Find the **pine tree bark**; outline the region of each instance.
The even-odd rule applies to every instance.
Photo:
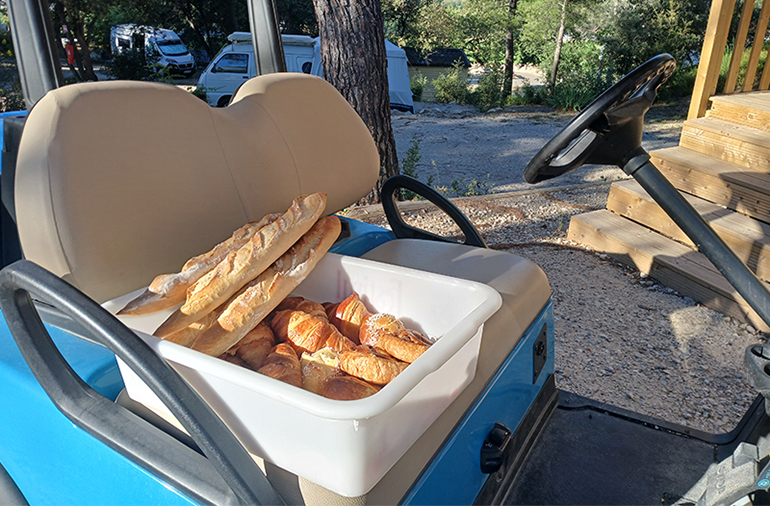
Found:
[[[505,43],[505,59],[504,66],[503,89],[503,96],[506,100],[511,95],[514,70],[514,44],[513,21],[516,12],[518,0],[509,0],[508,13],[508,25],[506,30]]]
[[[375,187],[360,203],[365,204],[380,202],[380,191],[385,180],[399,172],[397,155],[391,120],[387,71],[387,59],[384,41],[384,22],[379,0],[314,0],[314,7],[319,29],[323,75],[350,103],[368,127],[380,154],[380,175]]]

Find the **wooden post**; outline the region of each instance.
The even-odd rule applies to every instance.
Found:
[[[742,90],[745,92],[750,91],[754,88],[754,82],[759,61],[763,47],[766,33],[770,19],[770,1],[763,2],[755,34],[754,41],[750,55]]]
[[[752,16],[754,4],[754,0],[745,0],[741,17],[736,36],[733,53],[725,83],[723,91],[724,94],[733,94],[736,90],[737,80],[741,61],[746,42]]]
[[[731,20],[735,5],[735,0],[713,0],[711,7],[708,24],[705,36],[687,119],[691,119],[704,116],[707,108],[710,96],[715,93],[721,65],[725,50]]]

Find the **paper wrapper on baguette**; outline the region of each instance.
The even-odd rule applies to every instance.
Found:
[[[180,330],[199,320],[230,298],[246,284],[253,280],[279,258],[313,226],[321,215],[326,205],[326,194],[316,193],[310,195],[297,197],[287,211],[277,219],[258,230],[242,247],[230,253],[188,289],[186,302],[170,316],[155,332],[156,337],[164,337]]]
[[[226,308],[211,327],[198,337],[191,348],[217,357],[238,342],[261,321],[287,296],[302,282],[337,239],[341,230],[341,224],[337,216],[328,216],[321,219],[284,254],[255,279],[238,291],[226,304]]]
[[[281,217],[280,213],[266,215],[260,221],[248,223],[234,232],[230,238],[216,246],[208,252],[190,259],[183,266],[181,272],[173,274],[165,274],[157,276],[142,294],[128,303],[118,314],[137,316],[171,308],[185,301],[188,288],[219,264],[228,254],[241,248],[263,228]]]

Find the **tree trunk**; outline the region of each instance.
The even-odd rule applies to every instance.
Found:
[[[369,128],[380,154],[380,175],[375,187],[370,194],[359,202],[367,204],[379,202],[382,185],[387,178],[399,173],[398,162],[391,121],[387,72],[387,60],[384,42],[384,26],[380,0],[314,0],[314,6],[319,29],[323,75],[350,103]]]
[[[557,37],[554,59],[549,84],[550,89],[554,88],[556,81],[557,73],[564,36],[566,13],[567,0],[563,0],[562,5],[562,9],[560,25]]]
[[[505,57],[503,83],[503,96],[505,100],[511,95],[514,70],[514,44],[513,21],[515,16],[518,0],[509,0],[508,13],[508,25],[506,30],[505,45]]]

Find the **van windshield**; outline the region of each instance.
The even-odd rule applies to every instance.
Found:
[[[160,52],[167,56],[178,56],[183,55],[188,53],[186,46],[180,41],[158,41],[157,45]]]

